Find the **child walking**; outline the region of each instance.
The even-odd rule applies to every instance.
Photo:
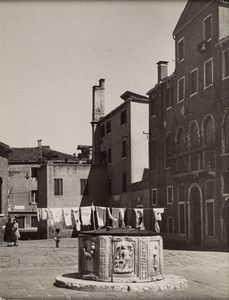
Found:
[[[60,230],[58,227],[55,232],[54,239],[56,243],[56,248],[60,247],[59,246],[60,240]]]

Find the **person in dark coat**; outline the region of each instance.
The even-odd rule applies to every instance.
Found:
[[[14,236],[15,236],[14,231],[14,226],[13,219],[10,217],[9,216],[8,220],[5,225],[4,240],[6,243],[7,241],[7,246],[9,247],[13,246],[12,243],[13,243],[15,239]]]

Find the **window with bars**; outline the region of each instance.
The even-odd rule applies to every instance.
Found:
[[[184,60],[185,51],[184,44],[185,46],[184,42],[184,38],[180,39],[177,43],[177,48],[178,62],[180,62]]]
[[[86,196],[89,194],[88,181],[88,179],[80,179],[80,189],[81,195]]]
[[[205,88],[211,85],[212,85],[213,81],[213,60],[212,58],[210,59],[209,60],[205,62],[204,67],[204,86]]]
[[[205,41],[209,41],[212,37],[212,15],[210,15],[205,18],[204,17],[203,24],[203,40]]]
[[[178,103],[184,100],[185,96],[185,78],[184,76],[178,80],[177,93],[177,101]]]
[[[61,178],[55,178],[54,181],[54,195],[63,195],[63,179]]]
[[[151,191],[152,195],[152,206],[158,205],[157,204],[157,188],[153,188]]]

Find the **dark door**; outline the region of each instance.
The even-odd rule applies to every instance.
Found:
[[[200,197],[200,193],[198,189],[197,188],[193,188],[193,189],[191,192],[191,197],[190,201],[191,209],[191,226],[192,240],[192,244],[197,246],[201,245],[201,212]]]

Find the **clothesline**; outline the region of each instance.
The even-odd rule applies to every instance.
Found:
[[[45,220],[49,220],[51,226],[53,226],[64,221],[66,226],[70,226],[75,225],[76,230],[80,231],[82,226],[88,226],[93,225],[94,230],[96,227],[101,228],[107,226],[107,222],[112,222],[112,228],[126,227],[125,223],[130,216],[128,216],[128,211],[133,210],[135,213],[135,224],[136,228],[145,229],[144,220],[144,211],[149,208],[119,208],[115,207],[95,206],[93,204],[90,206],[86,206],[67,208],[37,208],[37,215],[38,221]],[[150,208],[153,211],[155,220],[155,229],[158,233],[160,231],[158,221],[162,220],[161,214],[164,213],[164,208]],[[125,217],[126,212],[127,216]]]

